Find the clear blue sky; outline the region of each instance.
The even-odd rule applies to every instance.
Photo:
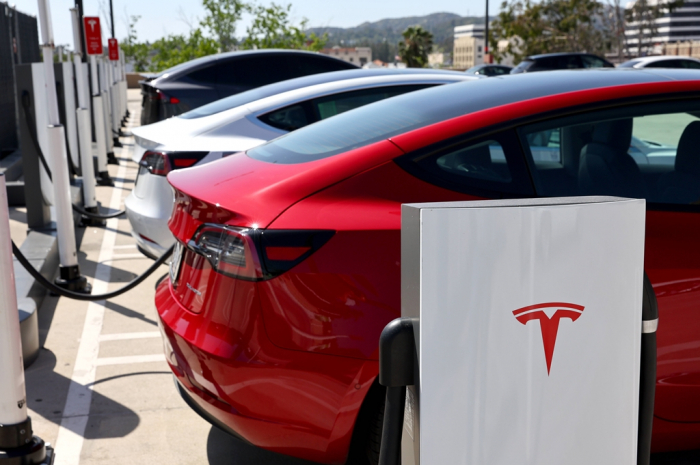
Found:
[[[375,21],[379,19],[423,15],[438,12],[449,12],[463,15],[484,15],[485,2],[480,0],[286,0],[275,0],[279,4],[291,3],[293,17],[296,22],[308,17],[310,26],[325,26],[352,27],[367,21]],[[121,41],[126,35],[126,15],[141,15],[137,28],[139,40],[155,40],[167,34],[188,32],[187,20],[194,25],[204,15],[200,0],[113,0],[116,35]],[[68,44],[72,47],[72,37],[69,10],[74,4],[75,0],[50,0],[55,38],[56,44]],[[104,18],[109,10],[109,0],[83,0],[86,15],[98,15]],[[33,15],[37,15],[37,0],[9,0],[21,11]],[[239,36],[244,33],[250,19],[244,18],[238,25]],[[490,1],[491,15],[500,6],[500,1]],[[257,3],[270,4],[270,0],[257,0]],[[107,32],[103,20],[103,31]]]

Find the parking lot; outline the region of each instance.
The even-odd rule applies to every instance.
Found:
[[[133,290],[111,300],[90,303],[48,296],[39,310],[39,323],[42,348],[39,358],[26,372],[27,398],[35,434],[55,446],[57,464],[146,464],[159,463],[182,464],[298,464],[307,463],[251,447],[211,426],[188,407],[176,391],[171,372],[165,362],[153,299],[155,283],[168,271],[163,267]],[[93,294],[119,288],[149,267],[152,262],[136,249],[127,218],[109,219],[106,226],[77,229],[81,271],[93,283]],[[120,166],[108,166],[116,187],[98,187],[97,196],[103,210],[123,209],[123,200],[132,189],[138,166],[130,160],[132,139],[122,138],[124,148],[114,150]],[[24,209],[12,209],[12,236],[18,244],[25,238],[26,222]],[[130,124],[138,124],[140,107],[139,90],[129,90]]]

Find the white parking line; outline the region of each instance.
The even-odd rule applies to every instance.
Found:
[[[101,342],[107,341],[126,340],[138,339],[151,338],[160,338],[162,334],[158,331],[151,331],[147,332],[120,333],[114,334],[106,334],[100,335],[99,340]]]
[[[89,416],[92,394],[92,385],[95,380],[100,338],[105,312],[104,301],[89,302],[71,380],[56,441],[56,449],[62,452],[56,455],[55,465],[79,465],[84,440],[84,435]],[[112,269],[103,263],[111,260],[117,237],[119,218],[107,220],[92,287],[92,294],[107,293]],[[109,206],[111,210],[117,210],[121,205],[123,183],[115,182]],[[126,170],[126,165],[120,165],[116,178],[124,178]]]
[[[148,259],[148,257],[147,257],[141,253],[125,254],[112,253],[112,259],[118,259],[116,258],[123,259],[131,258],[136,259]]]
[[[116,250],[127,249],[134,249],[136,248],[136,244],[128,244],[126,245],[116,245],[112,248]]]
[[[110,357],[100,358],[96,359],[96,366],[104,366],[128,364],[156,362],[166,362],[165,355],[161,353],[159,354],[140,355],[130,356]]]

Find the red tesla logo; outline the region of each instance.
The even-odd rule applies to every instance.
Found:
[[[559,323],[561,318],[569,318],[575,322],[582,314],[584,307],[576,304],[557,302],[551,302],[527,306],[513,311],[515,318],[525,326],[530,320],[539,320],[546,360],[548,375],[549,374],[556,341]],[[549,317],[544,309],[549,309],[555,311]]]

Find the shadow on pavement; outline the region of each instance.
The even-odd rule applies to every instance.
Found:
[[[147,317],[143,314],[123,306],[115,303],[111,301],[105,301],[105,308],[116,312],[124,316],[131,318],[135,318],[143,321],[147,323],[152,325],[157,326],[157,322]]]
[[[36,414],[60,426],[67,394],[72,381],[54,370],[57,362],[55,354],[49,350],[42,347],[39,357],[25,372],[27,396],[27,404]],[[123,405],[93,390],[91,404],[101,406],[97,409],[91,407],[88,425],[83,436],[87,439],[117,438],[126,436],[135,430],[140,422],[140,418],[135,412]]]
[[[279,454],[255,447],[244,442],[213,426],[212,425],[207,441],[207,457],[210,465],[257,465],[261,464],[270,465],[318,465],[315,463]]]

